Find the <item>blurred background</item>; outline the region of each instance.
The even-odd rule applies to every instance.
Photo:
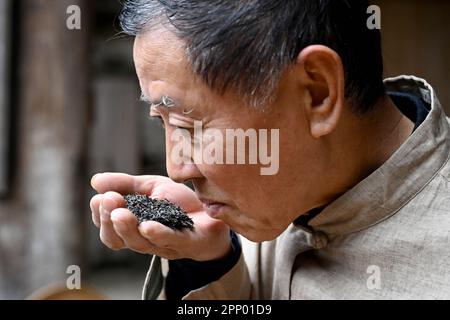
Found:
[[[121,6],[119,0],[0,0],[0,299],[24,299],[50,286],[65,285],[68,276],[67,268],[72,265],[80,266],[82,286],[95,289],[96,296],[108,299],[139,299],[150,257],[127,251],[112,252],[101,244],[97,230],[91,220],[89,201],[93,193],[89,183],[92,175],[99,172],[117,171],[132,174],[165,174],[164,136],[159,124],[148,119],[146,108],[138,102],[140,92],[132,61],[132,39],[119,34],[117,18]],[[447,113],[450,114],[450,1],[442,0],[382,0],[373,2],[381,7],[385,68],[385,75],[413,74],[425,78],[434,86]],[[81,29],[69,30],[66,24],[68,17],[67,8],[72,5],[81,7]]]

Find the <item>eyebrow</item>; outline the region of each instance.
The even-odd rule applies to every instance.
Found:
[[[163,96],[158,100],[150,100],[142,91],[140,96],[139,101],[145,102],[151,105],[151,107],[161,107],[172,108],[176,106],[174,99],[168,96]]]
[[[150,100],[141,90],[141,94],[139,100],[139,101],[144,102],[150,104],[150,108],[159,107],[171,108],[175,108],[177,106],[174,99],[168,96],[163,96],[158,100],[154,101]],[[188,111],[183,110],[183,114],[187,115],[191,114],[194,110],[196,108],[192,108]]]

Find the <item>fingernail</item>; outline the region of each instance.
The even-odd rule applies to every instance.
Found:
[[[119,218],[117,213],[116,211],[112,211],[110,215],[111,222],[112,220],[114,223],[118,223],[121,224],[120,218]]]
[[[99,174],[95,174],[91,179],[91,186],[95,181],[95,179],[99,177],[101,174],[102,173],[97,173]]]
[[[160,195],[156,194],[152,194],[150,197],[153,199],[157,200],[161,200],[161,199]]]

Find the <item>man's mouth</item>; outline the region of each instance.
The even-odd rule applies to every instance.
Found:
[[[203,206],[207,214],[212,218],[216,218],[220,215],[222,210],[226,205],[223,203],[208,199],[207,198],[199,197],[200,200],[203,204]]]

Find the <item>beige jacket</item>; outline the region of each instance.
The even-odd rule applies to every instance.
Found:
[[[186,294],[185,299],[436,299],[450,299],[450,119],[446,117],[432,87],[424,80],[409,75],[385,80],[387,90],[409,92],[422,97],[432,109],[425,120],[390,159],[368,177],[329,205],[305,226],[292,225],[275,240],[261,243],[253,243],[242,237],[243,254],[232,270],[217,281]],[[149,272],[144,289],[144,297],[152,285]]]

